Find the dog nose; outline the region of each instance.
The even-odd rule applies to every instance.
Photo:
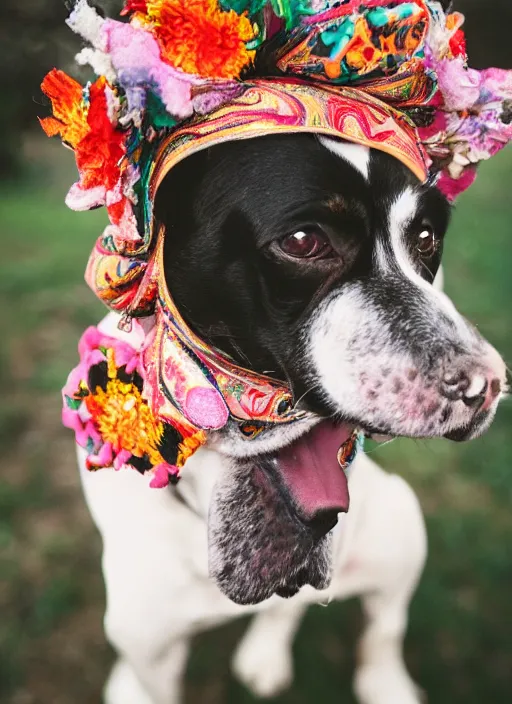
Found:
[[[338,520],[339,513],[347,510],[344,508],[331,508],[327,509],[323,509],[318,511],[308,520],[307,525],[313,532],[317,538],[322,537],[331,531],[335,526]]]
[[[502,390],[502,384],[500,379],[496,377],[486,378],[482,373],[477,373],[471,377],[467,372],[461,371],[460,372],[448,374],[443,379],[441,390],[444,396],[452,400],[462,400],[465,405],[476,410],[480,409],[483,407],[488,408],[500,394]]]

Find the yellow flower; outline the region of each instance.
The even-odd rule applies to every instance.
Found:
[[[150,462],[155,466],[165,461],[159,452],[158,447],[162,437],[164,428],[162,423],[157,421],[136,385],[130,382],[126,383],[118,378],[112,351],[108,350],[107,356],[109,380],[104,391],[99,385],[96,389],[90,389],[90,395],[84,399],[88,410],[91,415],[104,442],[110,442],[116,451],[123,449],[140,458],[147,456]]]

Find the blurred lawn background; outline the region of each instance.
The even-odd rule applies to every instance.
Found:
[[[0,184],[0,232],[2,251],[0,262],[0,376],[2,392],[0,412],[0,701],[10,704],[96,704],[113,657],[101,632],[104,598],[100,567],[100,543],[82,500],[71,436],[60,424],[60,388],[77,358],[76,344],[85,326],[97,322],[103,311],[83,282],[85,260],[104,222],[104,212],[73,214],[63,204],[63,196],[75,177],[72,155],[36,133],[25,133],[26,115],[48,114],[32,81],[60,59],[69,56],[69,48],[56,26],[65,13],[56,0],[7,0],[0,10],[8,50],[13,48],[29,20],[50,32],[33,45],[26,73],[19,73],[11,88],[14,106],[2,105],[4,176]],[[385,466],[405,476],[418,493],[427,519],[430,547],[427,569],[412,607],[406,655],[410,670],[435,704],[504,704],[512,699],[512,402],[504,401],[495,424],[486,437],[467,445],[398,441],[370,452]],[[482,167],[477,185],[458,202],[446,248],[447,290],[458,306],[500,350],[509,364],[512,360],[512,275],[512,148]],[[279,704],[353,703],[350,684],[361,617],[356,602],[309,610],[296,643],[296,680],[292,690],[275,701]],[[230,652],[245,625],[245,621],[199,637],[188,670],[187,704],[248,704],[255,700],[229,676]],[[501,19],[488,26],[489,12],[479,18],[475,0],[460,1],[470,12],[470,37],[493,36]],[[496,55],[499,42],[476,44],[479,62],[512,65],[512,53]],[[499,1],[485,0],[478,7],[499,6]],[[502,6],[512,21],[512,9],[508,0]],[[2,49],[2,60],[15,61]]]

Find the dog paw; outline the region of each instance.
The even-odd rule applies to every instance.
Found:
[[[354,691],[358,700],[359,704],[426,704],[427,698],[423,690],[417,687],[404,668],[398,667],[368,665],[360,667],[356,673],[354,683]]]
[[[291,654],[284,648],[272,648],[267,642],[259,647],[254,648],[255,644],[241,644],[233,659],[232,670],[237,679],[249,689],[257,698],[272,698],[289,688],[293,680],[293,662]]]
[[[154,704],[152,700],[144,690],[128,663],[122,660],[118,660],[114,665],[104,690],[104,704]]]

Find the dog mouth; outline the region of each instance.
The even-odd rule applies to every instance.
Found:
[[[338,514],[348,512],[350,503],[347,478],[344,469],[349,463],[350,456],[353,452],[356,439],[353,428],[324,421],[303,437],[276,453],[272,460],[275,471],[274,480],[284,485],[301,521],[321,533],[325,525],[324,534],[333,528],[337,521]]]
[[[357,437],[352,426],[323,421],[304,436],[277,452],[241,460],[235,459],[215,488],[209,516],[209,551],[210,573],[226,596],[238,604],[256,604],[275,594],[284,597],[291,597],[307,584],[317,589],[324,589],[329,585],[331,577],[331,532],[337,523],[339,514],[348,511],[350,502],[347,477],[344,470],[350,463],[357,449]]]

